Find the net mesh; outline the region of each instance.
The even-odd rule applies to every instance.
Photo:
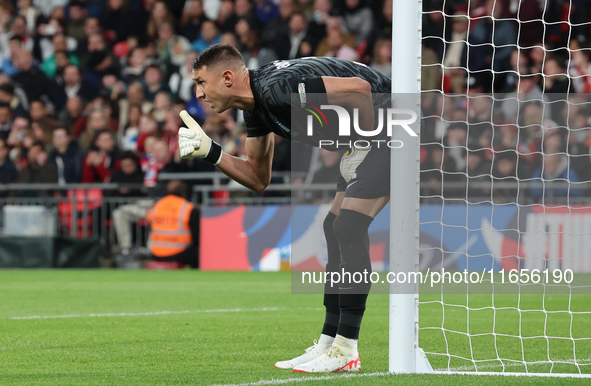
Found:
[[[490,286],[491,292],[485,295],[467,280],[464,293],[447,293],[443,285],[439,294],[421,294],[419,304],[419,342],[435,369],[454,371],[487,371],[591,374],[591,289],[586,283],[591,267],[591,206],[589,198],[591,98],[591,7],[584,1],[489,0],[481,2],[433,1],[423,3],[421,87],[422,91],[421,152],[420,270],[480,272]],[[498,280],[510,281],[509,272],[515,284],[510,291],[502,290]]]

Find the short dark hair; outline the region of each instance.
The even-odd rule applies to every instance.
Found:
[[[54,132],[58,130],[64,130],[68,136],[70,135],[70,131],[68,127],[65,125],[61,124],[61,122],[58,123],[60,124],[57,124],[53,127],[52,132]]]
[[[192,67],[195,71],[204,67],[214,67],[221,64],[238,63],[244,65],[245,63],[243,58],[239,51],[234,47],[228,44],[220,43],[210,46],[201,52],[194,61]]]
[[[71,0],[69,3],[69,7],[75,7],[86,8],[86,3],[80,0]]]
[[[133,161],[136,165],[138,168],[140,165],[140,160],[138,156],[132,151],[130,150],[126,150],[128,151],[124,151],[119,157],[120,162],[121,161],[125,159],[129,159]]]
[[[495,154],[495,162],[497,162],[503,160],[508,160],[512,162],[517,162],[517,153],[512,149],[508,149],[499,152]]]
[[[33,148],[34,147],[41,147],[42,150],[45,151],[45,143],[41,140],[37,140],[33,142],[29,149]]]
[[[167,193],[173,195],[183,198],[186,198],[187,194],[187,187],[184,183],[179,180],[171,180],[167,185]]]

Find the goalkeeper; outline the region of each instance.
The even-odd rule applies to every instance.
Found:
[[[310,104],[318,106],[329,103],[334,105],[351,103],[344,94],[355,95],[355,103],[359,108],[358,122],[362,130],[372,130],[375,122],[373,93],[391,93],[391,82],[389,78],[362,64],[339,59],[319,57],[272,62],[255,70],[248,70],[239,51],[229,45],[215,44],[201,52],[193,64],[193,79],[196,84],[196,96],[202,99],[219,113],[233,107],[243,110],[247,129],[246,160],[223,153],[220,145],[212,141],[185,110],[180,114],[187,127],[179,129],[179,147],[182,159],[200,157],[214,164],[228,176],[252,190],[261,191],[270,183],[275,134],[287,139],[292,139],[318,146],[317,137],[310,137],[300,126],[292,127],[292,95],[298,95],[303,107],[314,96],[321,95]],[[328,251],[327,271],[371,272],[368,226],[389,200],[390,151],[383,144],[380,151],[375,144],[372,148],[354,149],[342,157],[336,196],[324,222],[324,229]],[[371,283],[340,283],[337,290],[331,290],[331,282],[325,285],[324,305],[326,309],[325,320],[319,339],[301,355],[293,359],[276,363],[274,367],[289,369],[298,372],[320,372],[359,371],[360,361],[357,346],[360,328]],[[338,138],[327,130],[338,130],[339,125],[329,123],[324,132],[319,127],[314,130],[323,138]]]

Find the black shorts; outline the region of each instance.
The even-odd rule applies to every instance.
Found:
[[[363,161],[358,167],[356,171],[356,177],[347,183],[340,174],[337,184],[337,192],[345,192],[345,197],[365,199],[373,199],[390,195],[390,148],[382,143],[381,147],[374,146]]]

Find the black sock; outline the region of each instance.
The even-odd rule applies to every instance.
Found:
[[[339,242],[341,257],[340,271],[350,274],[351,279],[354,274],[367,272],[368,278],[372,271],[369,250],[369,240],[368,229],[374,218],[352,210],[341,209],[338,217],[334,222],[334,232]],[[356,283],[352,280],[348,282],[342,281],[339,287],[339,301],[340,317],[337,333],[349,339],[358,339],[361,322],[365,309],[366,301],[371,285],[371,281]]]
[[[325,315],[325,320],[322,331],[322,334],[327,335],[333,337],[335,337],[337,333],[339,324],[339,318],[340,318],[339,314],[337,314],[327,311]]]
[[[325,322],[321,333],[335,338],[337,332],[340,312],[339,305],[339,301],[338,284],[331,286],[330,282],[325,283],[324,305],[326,309]],[[333,272],[338,271],[340,264],[340,251],[338,241],[333,229],[333,223],[337,216],[330,211],[326,217],[323,224],[324,232],[327,244],[328,260],[326,267],[326,272]]]

